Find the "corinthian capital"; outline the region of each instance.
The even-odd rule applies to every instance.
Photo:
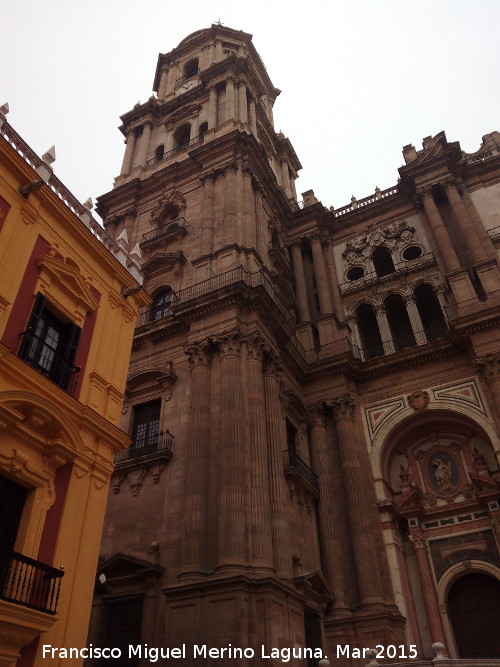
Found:
[[[354,419],[355,402],[351,397],[349,393],[343,395],[327,402],[327,406],[331,408],[334,419],[338,421],[343,419],[353,421]]]
[[[227,357],[232,356],[240,358],[241,356],[241,350],[243,339],[239,328],[238,327],[231,331],[223,334],[213,339],[213,341],[219,348],[220,359],[223,359]]]
[[[476,359],[475,362],[476,369],[480,372],[488,383],[488,384],[500,377],[500,353],[492,353]]]
[[[212,356],[212,347],[208,338],[200,342],[196,342],[184,348],[184,352],[188,357],[191,370],[200,366],[210,367]]]
[[[314,405],[309,407],[309,411],[314,427],[321,427],[325,429],[326,425],[325,402],[321,401]]]

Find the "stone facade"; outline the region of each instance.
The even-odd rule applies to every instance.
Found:
[[[98,200],[107,231],[139,257],[153,305],[142,313],[136,330],[122,424],[133,440],[127,455],[118,457],[107,509],[99,570],[107,584],[97,586],[90,638],[96,645],[113,634],[117,641],[172,647],[187,644],[189,665],[192,644],[256,648],[255,664],[282,664],[260,656],[260,647],[320,646],[335,659],[337,646],[414,645],[420,658],[432,658],[432,643],[441,642],[450,657],[500,657],[496,634],[487,621],[499,600],[499,437],[500,403],[499,354],[500,276],[498,264],[500,173],[500,135],[486,134],[478,153],[467,155],[443,133],[424,139],[421,151],[406,145],[397,185],[339,209],[326,209],[309,190],[298,202],[294,183],[301,166],[289,139],[274,130],[272,108],[278,94],[248,34],[216,25],[188,36],[170,53],[160,54],[154,84],[156,95],[121,117],[126,146],[122,170],[113,190]],[[472,583],[486,606],[473,636],[464,634],[464,612]],[[217,664],[247,664],[238,658]],[[343,655],[336,664],[356,662]]]

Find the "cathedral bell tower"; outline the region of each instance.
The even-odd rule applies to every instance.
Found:
[[[402,620],[392,602],[386,558],[377,551],[381,539],[375,507],[352,512],[353,544],[339,498],[344,492],[333,453],[332,411],[340,414],[341,460],[350,475],[354,433],[351,401],[329,407],[315,390],[307,389],[306,353],[296,336],[309,325],[309,312],[318,312],[318,328],[334,320],[324,243],[316,236],[302,243],[290,240],[292,214],[299,212],[294,183],[301,166],[290,141],[273,127],[273,106],[278,94],[249,34],[216,24],[187,36],[173,51],[159,56],[154,82],[155,95],[121,117],[126,146],[122,167],[113,190],[97,200],[107,232],[141,262],[145,286],[154,303],[138,317],[121,426],[130,433],[132,445],[117,458],[101,547],[103,570],[120,605],[127,595],[141,606],[142,622],[138,640],[154,646],[182,646],[240,647],[255,650],[254,665],[282,664],[280,659],[261,658],[261,646],[334,650],[335,636],[360,641],[372,636],[381,641],[401,639]],[[372,500],[363,477],[355,471],[347,489],[348,497]],[[360,544],[357,562],[366,584],[359,594],[351,572],[352,551]],[[248,659],[231,656],[220,665],[248,665]],[[318,291],[318,309],[306,294],[306,283]],[[311,193],[312,213],[324,216],[324,210]],[[365,614],[353,621],[353,609],[361,600]],[[354,447],[354,458],[367,455]],[[99,605],[113,604],[103,596]]]

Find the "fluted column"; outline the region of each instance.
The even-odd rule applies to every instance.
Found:
[[[245,232],[244,227],[244,182],[242,166],[241,162],[239,160],[237,164],[236,178],[235,182],[236,186],[236,191],[235,195],[236,199],[236,236],[234,240],[240,246],[244,245]]]
[[[247,91],[246,86],[244,82],[239,82],[238,91],[238,116],[239,120],[243,123],[248,123],[248,118],[247,95]]]
[[[134,129],[128,132],[126,139],[126,147],[123,160],[121,171],[121,175],[125,175],[130,173],[131,169],[134,151],[135,146],[136,142],[136,134]]]
[[[433,198],[430,188],[426,188],[420,193],[423,206],[431,227],[437,246],[441,252],[447,273],[458,270],[461,268],[458,258],[443,221]]]
[[[230,77],[226,80],[226,87],[225,106],[226,110],[225,115],[225,121],[231,120],[235,118],[235,92],[234,79]]]
[[[209,89],[208,112],[208,130],[214,129],[217,125],[217,116],[218,94],[215,85]]]
[[[221,336],[215,341],[219,346],[221,377],[220,393],[221,397],[221,417],[219,471],[220,486],[218,522],[219,527],[218,542],[219,547],[218,560],[218,567],[240,566],[245,564],[246,556],[246,497],[245,482],[247,478],[246,463],[246,454],[244,444],[244,423],[240,417],[243,413],[241,357],[242,338],[238,328],[229,333]]]
[[[251,543],[252,565],[273,569],[273,556],[271,522],[270,489],[268,463],[268,449],[265,414],[265,395],[263,373],[263,358],[264,352],[267,348],[260,335],[257,333],[246,339],[247,365],[247,393],[249,429],[249,448],[250,452],[249,463],[251,487],[250,492],[250,505]]]
[[[215,214],[214,205],[214,196],[215,174],[211,173],[206,175],[203,181],[204,193],[203,215],[201,235],[201,255],[205,255],[211,253],[213,249],[213,238]]]
[[[488,258],[496,261],[497,255],[496,250],[491,239],[471,197],[465,184],[463,184],[459,187],[459,191],[462,195],[462,199],[472,221],[473,226],[480,237],[484,249]]]
[[[362,445],[358,443],[354,423],[355,404],[348,393],[329,402],[335,420],[338,439],[338,446],[346,497],[346,504],[353,550],[354,563],[356,570],[358,590],[361,604],[380,603],[383,599],[383,590],[378,559],[386,555],[377,553],[377,546],[374,537],[374,530],[378,529],[378,517],[372,506],[373,500],[366,483],[361,457],[367,455]]]
[[[311,410],[313,421],[311,429],[311,449],[312,467],[318,476],[320,485],[320,495],[318,505],[318,514],[322,552],[322,561],[325,573],[334,595],[336,608],[347,608],[347,590],[343,566],[346,547],[341,538],[340,528],[343,518],[336,493],[335,482],[332,472],[332,465],[331,454],[327,438],[325,413],[322,405],[316,405]]]
[[[243,167],[243,187],[244,193],[243,216],[243,239],[245,247],[256,247],[256,231],[255,208],[255,198],[252,185],[252,175],[251,170],[247,167]]]
[[[265,408],[269,458],[270,491],[271,505],[272,535],[274,558],[274,566],[279,576],[289,576],[291,569],[291,557],[288,537],[287,508],[289,499],[284,476],[282,452],[286,446],[285,424],[281,414],[281,409],[279,397],[279,380],[278,373],[279,367],[274,352],[266,355],[264,370]]]
[[[446,646],[446,642],[436,598],[432,575],[428,560],[427,551],[427,542],[423,534],[419,533],[410,534],[410,539],[413,543],[425,606],[432,642],[440,642]]]
[[[139,167],[145,165],[149,149],[151,136],[152,126],[152,122],[146,122],[143,126],[143,130],[142,135],[140,141],[137,163]]]
[[[443,188],[447,197],[455,217],[462,232],[467,241],[467,245],[471,253],[474,264],[487,258],[487,257],[477,232],[472,224],[466,209],[454,182],[453,179],[446,179],[443,184]]]
[[[236,176],[237,168],[235,164],[231,164],[226,168],[225,175],[225,196],[224,219],[225,241],[227,243],[235,243],[237,240],[237,232],[236,228],[237,220],[236,182]]]
[[[296,291],[299,313],[299,322],[309,322],[310,318],[309,307],[307,297],[306,285],[303,264],[300,241],[297,241],[292,244],[292,261],[296,284]]]
[[[210,402],[210,375],[211,353],[208,341],[191,345],[185,349],[191,369],[191,414],[189,448],[187,454],[185,485],[185,506],[184,510],[181,549],[182,575],[187,576],[199,574],[206,570],[206,538],[208,530],[207,521],[208,497],[208,480],[207,471],[209,464]]]
[[[345,319],[345,314],[341,296],[336,268],[332,240],[328,237],[325,241],[327,248],[327,263],[333,301],[333,308],[338,320],[343,322]]]
[[[322,247],[322,241],[319,235],[313,235],[310,240],[312,252],[314,271],[318,293],[321,315],[332,314],[332,305],[324,259]]]
[[[261,185],[257,183],[254,191],[255,223],[256,247],[261,257],[264,257],[267,249],[267,242],[264,218],[264,213],[262,200],[263,198],[263,193]]]

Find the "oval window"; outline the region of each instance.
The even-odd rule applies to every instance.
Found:
[[[360,279],[364,276],[365,272],[365,268],[360,266],[357,266],[350,268],[347,273],[346,276],[349,281],[355,281]]]
[[[422,248],[414,245],[415,246],[410,246],[405,249],[402,254],[403,258],[407,261],[411,261],[416,259],[420,257],[422,254]]]

